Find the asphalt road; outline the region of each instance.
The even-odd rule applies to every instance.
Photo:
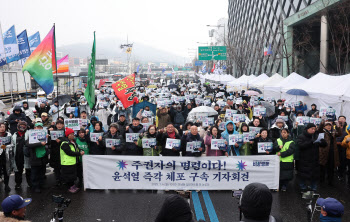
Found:
[[[10,193],[6,194],[4,191],[4,185],[0,182],[0,200],[4,199],[9,194],[18,194],[24,197],[30,197],[34,201],[27,207],[27,219],[33,221],[44,222],[49,221],[52,217],[56,204],[52,202],[52,195],[61,195],[72,200],[68,208],[64,212],[64,221],[84,222],[93,221],[140,221],[149,222],[154,221],[166,197],[173,192],[156,191],[116,190],[93,190],[81,191],[76,194],[72,194],[68,193],[64,186],[58,187],[54,187],[54,176],[48,167],[45,188],[40,194],[33,193],[27,188],[24,174],[23,179],[22,190],[18,191],[12,189]],[[204,199],[205,192],[199,192],[198,194],[200,205],[196,203],[196,208],[202,209],[206,221],[239,221],[238,204],[238,199],[232,197],[232,191],[209,191],[209,202],[212,202],[213,210]],[[273,203],[272,214],[280,217],[285,221],[306,221],[306,205],[304,200],[302,200],[296,185],[296,180],[290,183],[290,189],[286,192],[273,192]],[[345,214],[342,221],[350,221],[350,198],[349,191],[346,187],[344,182],[336,181],[333,187],[328,186],[320,187],[319,192],[322,197],[333,197],[341,201],[345,207]],[[195,207],[192,199],[187,199],[190,203],[194,216],[196,219]],[[14,176],[10,176],[10,187],[14,188]],[[318,221],[319,213],[316,213],[314,221]],[[218,220],[214,220],[216,215]]]

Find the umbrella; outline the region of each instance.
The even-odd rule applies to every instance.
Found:
[[[286,92],[286,93],[291,95],[302,96],[308,96],[308,94],[305,90],[299,89],[291,89]]]
[[[157,86],[155,85],[151,85],[147,86],[147,88],[157,88]]]
[[[71,97],[68,95],[58,95],[57,97],[52,100],[52,104],[53,103],[58,100],[59,104],[62,104],[67,103],[71,101]]]
[[[249,90],[245,92],[245,95],[252,96],[256,96],[260,94],[262,94],[256,91],[250,90]]]
[[[275,106],[273,105],[269,102],[265,101],[261,101],[261,105],[265,107],[266,109],[266,116],[269,117],[275,114]]]
[[[262,91],[260,89],[256,88],[250,88],[247,90],[255,91],[259,93],[260,94],[262,94]]]
[[[169,89],[176,89],[179,87],[175,84],[171,84],[167,86]]]
[[[194,115],[199,114],[207,114],[207,116],[217,115],[219,113],[211,107],[205,106],[200,106],[198,107],[197,107],[191,110],[192,111],[188,114],[190,115],[190,114]]]

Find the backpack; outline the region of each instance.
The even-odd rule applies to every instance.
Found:
[[[177,124],[183,124],[185,122],[184,115],[183,117],[182,112],[176,112],[174,119],[174,123]]]

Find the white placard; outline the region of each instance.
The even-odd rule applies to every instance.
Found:
[[[55,140],[59,138],[64,137],[64,131],[62,130],[53,130],[49,132],[51,133],[50,134],[51,140]]]
[[[113,146],[119,146],[121,143],[120,139],[107,139],[106,137],[105,141],[106,145],[106,148],[111,148]]]
[[[102,137],[103,135],[103,133],[90,133],[90,141],[93,142],[97,142],[100,136]]]
[[[150,146],[154,146],[152,147],[156,146],[156,138],[143,138],[142,141],[142,147],[145,148],[153,148]]]
[[[238,111],[237,110],[227,109],[225,115],[226,118],[231,118],[235,113],[236,115]]]
[[[74,130],[80,130],[80,123],[78,118],[74,118],[72,119],[65,119],[64,121],[65,127],[70,128]]]
[[[260,116],[265,116],[266,114],[266,108],[264,107],[254,107],[253,112],[253,116],[258,116],[262,115]]]
[[[255,136],[255,133],[253,132],[245,132],[241,135],[243,135],[243,142],[249,142],[253,140],[254,140]]]
[[[280,116],[279,114],[278,119],[281,119],[285,121],[286,123],[288,120],[288,116]]]
[[[75,109],[77,107],[67,107],[66,109],[66,113],[69,114],[73,113],[74,115]]]
[[[139,133],[126,133],[126,142],[135,142],[133,141],[138,140],[139,136]]]
[[[225,140],[223,139],[212,139],[211,142],[211,149],[214,150],[218,150],[224,148],[225,148],[226,144],[225,146]]]
[[[226,122],[221,122],[218,127],[219,130],[225,130],[225,128]]]
[[[179,139],[175,139],[167,138],[165,148],[168,149],[176,148],[180,148],[181,142],[181,140]]]
[[[267,151],[271,152],[273,148],[273,143],[271,142],[259,142],[258,145],[258,153],[266,153],[266,151]]]
[[[242,143],[243,141],[243,135],[241,134],[230,134],[229,137],[229,145],[235,145],[237,143]]]
[[[312,123],[316,125],[320,125],[322,121],[322,120],[323,119],[319,118],[310,117],[310,123]]]
[[[5,145],[10,143],[11,141],[11,137],[9,136],[5,137],[0,137],[0,145]]]
[[[310,121],[310,117],[304,116],[300,116],[296,118],[296,122],[297,121],[299,125],[304,125],[309,123]]]
[[[260,133],[260,129],[261,131],[262,127],[249,127],[250,132],[254,133],[254,136]]]
[[[46,134],[47,136],[47,131],[43,130],[30,130],[28,131],[29,135],[29,144],[33,144],[41,142],[45,142],[47,141]]]
[[[187,142],[186,147],[186,152],[201,152],[197,149],[201,148],[201,141],[195,141],[191,142]]]

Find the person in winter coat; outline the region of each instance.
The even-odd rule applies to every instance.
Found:
[[[55,100],[53,105],[51,107],[49,111],[49,113],[52,117],[52,121],[55,122],[56,122],[58,117],[59,111],[59,105],[58,100]]]
[[[265,121],[262,116],[257,117],[253,118],[253,121],[250,122],[248,126],[252,127],[256,127],[267,128],[267,125]]]
[[[54,170],[55,177],[56,181],[56,184],[59,186],[61,184],[60,171],[61,162],[60,161],[60,147],[62,139],[62,137],[61,137],[54,140],[50,140],[50,159],[49,161],[50,165]],[[56,120],[56,125],[54,128],[50,128],[49,131],[49,133],[54,130],[57,131],[63,131],[63,136],[64,134],[64,123],[62,120],[58,120],[57,122]]]
[[[170,116],[167,111],[167,108],[164,107],[157,111],[158,124],[158,128],[161,129],[166,127],[167,125],[167,123],[171,122],[171,120]]]
[[[31,179],[31,172],[30,161],[29,156],[24,154],[25,141],[27,128],[27,123],[24,121],[20,121],[17,126],[18,131],[12,135],[11,142],[13,149],[13,156],[11,165],[15,173],[15,189],[17,190],[21,189],[23,171],[25,168],[26,180],[29,188],[30,187],[32,186]]]
[[[225,151],[230,155],[231,151],[233,156],[238,156],[240,155],[239,150],[239,144],[237,143],[234,144],[236,145],[229,145],[229,135],[234,134],[238,134],[238,133],[235,129],[234,123],[231,121],[227,121],[225,126],[225,130],[221,135],[222,138],[225,139],[226,150]]]
[[[143,155],[144,156],[159,156],[159,153],[161,153],[161,147],[157,144],[154,146],[150,148],[144,148],[143,147],[142,140],[145,139],[149,139],[153,138],[156,139],[157,135],[156,126],[154,125],[150,125],[146,133],[144,134],[142,138],[139,138],[138,142],[138,146],[142,148],[143,148]]]
[[[25,222],[29,222],[28,220],[24,220],[24,219],[26,215],[26,207],[32,202],[32,198],[27,198],[25,199],[18,195],[14,194],[7,197],[2,201],[1,205],[3,212],[0,212],[0,221],[3,222],[20,222],[18,221]]]
[[[249,142],[243,142],[242,144],[238,144],[240,145],[240,155],[244,156],[251,155],[253,143],[255,142],[251,141]],[[249,133],[249,126],[244,122],[240,124],[239,131],[240,134],[247,133]]]
[[[10,125],[10,133],[13,135],[16,131],[17,133],[17,126],[18,122],[22,121],[26,121],[27,120],[25,115],[22,111],[21,107],[17,106],[15,108],[14,106],[13,112],[9,117],[8,121]]]
[[[193,217],[191,209],[187,201],[179,195],[172,194],[166,198],[154,222],[193,222]]]
[[[184,140],[184,143],[181,144],[183,156],[194,156],[198,157],[202,155],[205,151],[205,147],[203,139],[200,136],[198,132],[198,127],[196,126],[192,126],[189,133],[188,132]],[[194,152],[188,151],[187,150],[187,143],[189,143],[190,142],[200,142],[200,147],[193,151]]]
[[[31,177],[32,187],[34,191],[34,192],[39,193],[42,191],[40,189],[44,182],[44,178],[46,171],[46,165],[48,162],[48,156],[47,145],[46,141],[31,144],[30,142],[29,144],[29,134],[27,139],[26,137],[26,148],[27,146],[29,150],[31,169]],[[42,130],[43,128],[43,124],[39,122],[37,122],[34,129]]]
[[[138,147],[137,140],[133,142],[126,142],[125,149],[125,155],[143,155],[143,151],[142,148]],[[132,121],[132,122],[133,123],[126,127],[126,133],[140,133],[138,134],[144,133],[144,130],[143,125],[140,124],[140,118],[139,120],[136,116]]]
[[[75,138],[76,144],[78,148],[80,151],[84,151],[84,155],[88,155],[89,154],[89,150],[90,144],[91,142],[89,137],[84,129],[80,129],[77,134],[78,134],[78,137]],[[80,156],[79,161],[76,166],[77,168],[77,176],[79,180],[76,186],[80,189],[82,188],[83,177],[82,160],[82,156]]]
[[[284,129],[288,129],[288,127],[285,123],[284,120],[280,119],[277,119],[275,123],[276,124],[273,124],[269,131],[269,135],[273,142],[274,142],[279,138],[281,137],[281,130]]]
[[[299,150],[299,165],[298,169],[299,185],[302,192],[307,191],[307,182],[311,185],[311,190],[317,191],[317,182],[320,176],[319,153],[319,146],[325,147],[327,144],[325,140],[321,138],[320,142],[315,142],[318,137],[318,133],[316,133],[316,126],[310,122],[305,128],[304,133],[298,136],[297,143]]]
[[[337,146],[339,154],[339,160],[340,164],[337,170],[339,180],[343,180],[344,178],[344,174],[346,171],[346,149],[342,146],[342,142],[347,135],[348,135],[346,130],[348,126],[346,121],[346,117],[344,116],[339,116],[338,119],[340,129],[341,127],[342,134],[338,137],[336,138],[337,142]]]
[[[80,190],[79,189],[74,183],[77,178],[77,167],[76,167],[79,161],[79,157],[83,155],[84,155],[84,151],[79,150],[76,143],[74,134],[74,130],[69,128],[66,128],[65,133],[67,140],[62,141],[60,148],[61,167],[61,171],[62,181],[69,187],[68,192],[72,193],[76,193]]]
[[[4,183],[5,187],[4,188],[6,192],[10,192],[11,190],[8,184],[9,184],[9,177],[11,170],[10,166],[12,154],[13,153],[12,149],[11,140],[11,134],[7,132],[6,131],[6,126],[4,123],[0,123],[0,137],[7,138],[8,140],[8,142],[4,144],[1,145],[0,152],[0,171],[4,176]]]
[[[252,151],[252,155],[267,155],[275,153],[272,151],[274,150],[270,151],[266,150],[266,152],[264,153],[259,153],[258,150],[258,143],[265,142],[273,142],[268,136],[268,130],[264,128],[262,129],[261,129],[259,134],[257,134],[255,139],[254,140]]]
[[[306,116],[311,117],[316,117],[313,115],[317,112],[318,112],[316,104],[312,104],[311,106],[311,110],[308,111],[306,115]]]
[[[112,123],[109,128],[109,130],[103,137],[104,145],[106,148],[106,155],[122,155],[122,153],[125,147],[125,141],[122,134],[118,131],[118,126],[116,123]],[[106,139],[119,139],[120,141],[120,145],[110,147],[106,147]]]
[[[304,113],[307,109],[307,105],[304,103],[303,103],[300,101],[298,106],[295,106],[293,109],[294,112],[302,111],[303,113],[304,115]]]
[[[97,121],[94,126],[94,130],[89,134],[94,133],[100,133],[101,135],[96,142],[94,142],[90,141],[90,154],[93,155],[104,155],[106,151],[106,149],[103,143],[103,134],[104,134],[102,122],[98,121]]]
[[[162,151],[161,152],[162,156],[179,156],[180,154],[180,147],[177,148],[173,147],[172,149],[166,148],[166,143],[168,138],[173,139],[181,139],[180,135],[178,134],[176,129],[172,123],[168,123],[165,132],[164,129],[160,129],[157,135],[157,141],[158,141],[160,146],[161,146]]]
[[[188,115],[191,111],[193,108],[191,103],[188,103],[184,109],[183,114],[185,121],[187,120]],[[160,128],[159,126],[158,128]]]
[[[346,130],[346,131],[348,135],[344,137],[343,141],[342,142],[342,146],[346,151],[346,165],[350,170],[350,125],[349,125]],[[350,171],[349,169],[347,172],[348,181],[347,184],[350,189]]]
[[[95,124],[99,121],[99,118],[97,116],[93,116],[90,118],[90,122],[86,128],[88,130],[87,133],[88,134],[89,132],[93,132],[95,128]],[[104,133],[104,129],[102,126],[102,130]]]
[[[38,101],[35,105],[35,108],[37,112],[38,117],[41,117],[41,114],[45,112],[45,113],[49,113],[50,109],[50,106],[48,102],[44,103],[40,103],[40,108],[38,105]]]
[[[189,132],[192,125],[193,127],[194,123],[190,121],[188,122],[187,122],[183,125],[185,126],[180,126],[179,135],[182,136],[183,136],[184,132],[188,131]]]
[[[209,131],[208,131],[206,136],[203,138],[206,151],[206,155],[209,156],[228,156],[228,153],[225,151],[227,150],[219,149],[221,148],[214,150],[215,149],[211,149],[211,145],[212,139],[222,139],[222,137],[218,137],[218,129],[216,126],[212,126]]]
[[[125,114],[124,113],[120,113],[119,116],[119,120],[115,123],[117,123],[118,130],[122,136],[123,134],[124,136],[126,129],[126,128],[128,125],[127,121],[126,120]]]
[[[320,176],[320,181],[322,184],[325,180],[326,175],[327,173],[328,183],[329,185],[333,185],[334,171],[339,165],[339,154],[337,144],[336,137],[342,135],[341,128],[329,121],[323,122],[325,121],[322,121],[319,128],[319,133],[324,133],[324,138],[327,143],[327,146],[320,146],[319,149]]]
[[[294,141],[290,138],[290,134],[288,129],[284,128],[281,131],[281,137],[275,141],[273,146],[274,148],[275,153],[280,157],[280,187],[282,191],[286,191],[287,189],[288,182],[292,180],[293,179],[294,171],[294,163],[293,154],[295,149],[294,148]]]
[[[183,125],[185,123],[186,119],[184,117],[184,111],[182,111],[182,109],[181,105],[177,105],[175,110],[172,106],[170,109],[170,115],[173,121],[172,121],[177,129],[179,129],[181,125]]]
[[[52,123],[52,118],[48,116],[48,114],[44,112],[43,114],[42,112],[41,119],[42,119],[43,127],[50,128]]]

